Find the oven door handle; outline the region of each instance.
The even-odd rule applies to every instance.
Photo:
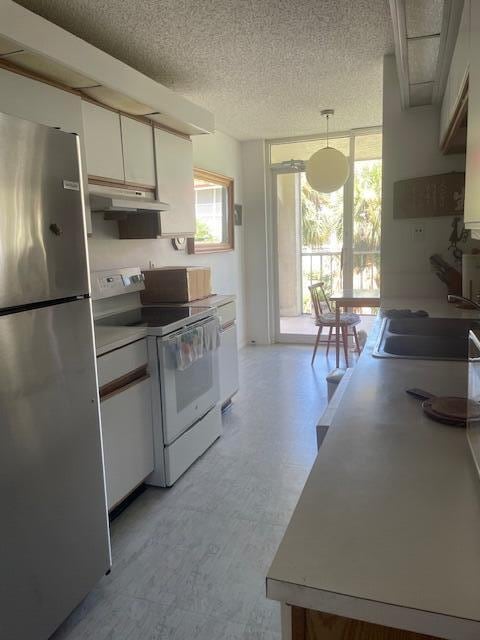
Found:
[[[189,325],[186,325],[180,329],[168,335],[161,338],[162,342],[167,342],[174,339],[179,336],[188,333],[193,330],[202,327],[206,326],[211,323],[215,322],[219,324],[218,316],[210,316],[210,317]]]

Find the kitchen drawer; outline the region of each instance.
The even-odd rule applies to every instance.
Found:
[[[220,322],[220,326],[225,326],[234,322],[236,317],[236,308],[235,303],[236,302],[232,301],[218,307],[218,315]]]
[[[146,339],[142,339],[98,357],[97,360],[99,387],[119,378],[147,364],[148,362]]]
[[[147,378],[133,383],[102,401],[100,406],[108,509],[110,510],[139,485],[153,470],[154,465],[153,452],[153,432],[151,398],[151,379]]]
[[[222,425],[220,413],[220,407],[217,406],[212,409],[186,432],[179,437],[174,443],[165,448],[166,486],[172,486],[176,481],[206,450],[215,440],[221,436],[222,430]]]

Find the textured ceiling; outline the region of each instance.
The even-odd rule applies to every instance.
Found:
[[[382,124],[382,59],[384,54],[393,52],[393,37],[387,0],[223,0],[60,0],[20,0],[19,4],[46,18],[213,112],[219,129],[240,139],[283,137],[313,133],[324,130],[318,111],[329,106],[337,111],[330,128],[336,131]]]

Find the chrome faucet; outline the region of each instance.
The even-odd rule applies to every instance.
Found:
[[[466,303],[470,305],[474,308],[480,310],[480,304],[477,302],[468,298],[461,296],[448,294],[448,301],[451,302],[461,302]]]

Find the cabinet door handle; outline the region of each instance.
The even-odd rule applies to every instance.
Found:
[[[99,392],[101,402],[113,396],[123,392],[135,385],[148,379],[150,375],[147,370],[147,364],[146,364],[138,368],[100,387]]]

